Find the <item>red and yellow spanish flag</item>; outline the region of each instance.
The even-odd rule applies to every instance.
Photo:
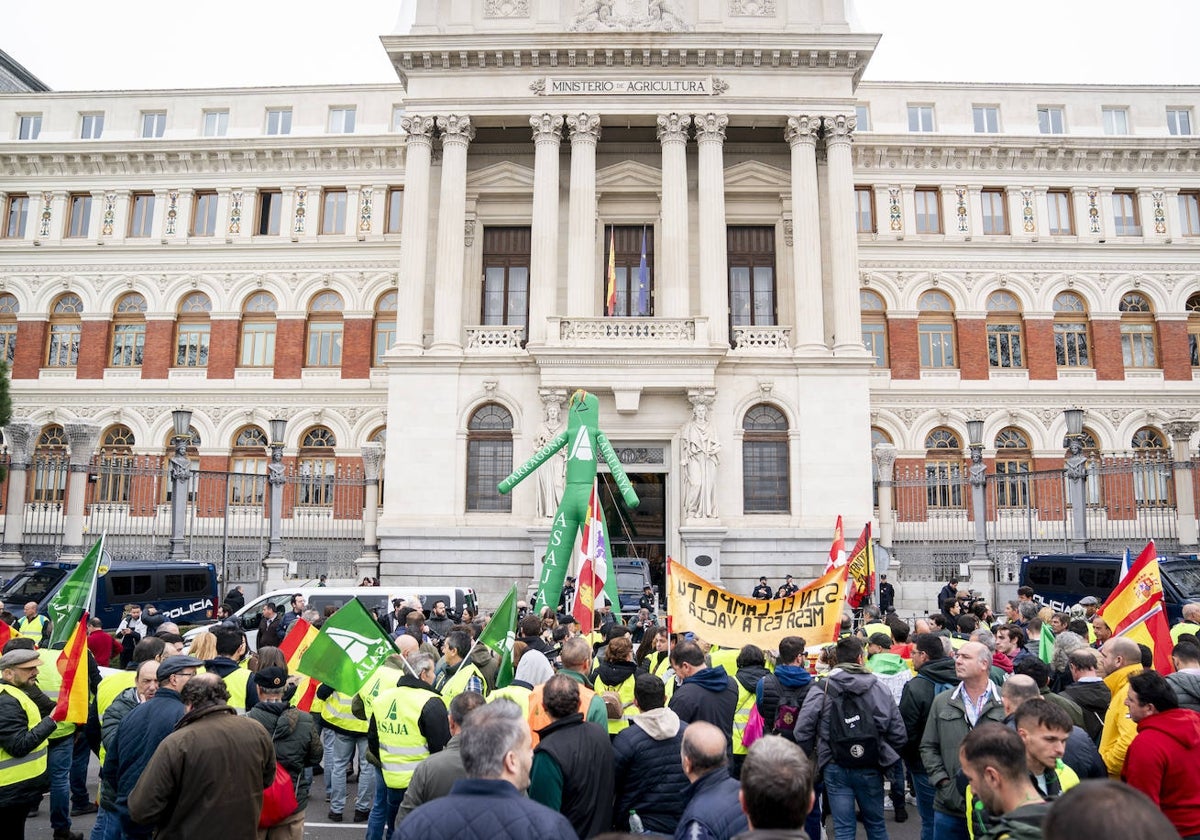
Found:
[[[594,481],[581,541],[583,560],[579,577],[575,600],[572,610],[574,616],[581,626],[581,633],[588,634],[594,629],[594,611],[596,598],[605,590],[608,577],[608,560],[603,521],[603,515],[598,494],[598,481]]]
[[[296,673],[301,658],[318,635],[319,629],[303,619],[297,619],[292,625],[279,647],[286,659],[289,673]]]
[[[6,623],[0,620],[0,649],[12,638],[12,628]]]
[[[86,725],[88,718],[89,694],[87,657],[87,613],[85,612],[68,639],[65,647],[57,660],[57,667],[63,678],[55,710],[55,719],[66,722]]]
[[[867,523],[850,553],[847,563],[849,567],[849,577],[847,601],[851,608],[858,608],[865,597],[870,595],[875,586],[875,572],[873,550],[871,540],[871,524]]]
[[[1151,539],[1098,612],[1112,629],[1114,636],[1124,636],[1153,650],[1155,670],[1164,675],[1173,672],[1171,653],[1173,647],[1163,602],[1163,591],[1155,545]]]
[[[615,261],[615,228],[610,228],[610,239],[609,254],[607,266],[605,312],[606,316],[613,316],[616,312],[617,299]]]

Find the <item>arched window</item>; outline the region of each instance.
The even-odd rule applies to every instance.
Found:
[[[263,290],[252,294],[245,299],[242,310],[241,335],[239,365],[243,367],[272,367],[274,363],[277,303],[273,295]]]
[[[34,503],[61,504],[64,500],[68,474],[68,440],[62,425],[52,424],[43,428],[36,443],[33,458],[34,479],[29,489],[29,500]]]
[[[96,493],[96,501],[103,503],[128,503],[131,483],[134,467],[134,459],[132,451],[136,441],[132,432],[126,425],[116,424],[105,430],[101,438]]]
[[[210,321],[211,303],[207,295],[201,292],[194,292],[185,297],[179,307],[177,315],[177,350],[175,363],[177,367],[206,367],[209,353],[210,337]]]
[[[189,425],[186,453],[191,463],[191,472],[188,487],[188,502],[195,502],[199,481],[199,448],[202,444],[201,438],[195,427]],[[174,485],[170,472],[170,458],[175,454],[174,435],[173,431],[168,431],[164,441],[164,446],[166,454],[164,461],[165,478],[163,482],[164,488],[164,499],[168,503],[172,500]]]
[[[144,296],[134,291],[121,296],[117,301],[114,310],[111,332],[111,346],[110,363],[112,367],[138,367],[142,365],[145,340],[145,316],[147,305]]]
[[[996,459],[996,504],[1000,507],[1028,507],[1030,502],[1030,485],[1029,476],[1032,460],[1031,448],[1027,436],[1020,430],[1014,427],[1006,427],[999,432],[995,439]]]
[[[233,437],[230,461],[229,494],[229,505],[262,505],[264,501],[265,478],[267,473],[267,455],[268,441],[266,433],[257,426],[250,425],[240,428]]]
[[[1123,359],[1126,368],[1157,368],[1156,335],[1153,310],[1148,298],[1137,292],[1129,292],[1122,296],[1119,308],[1122,315],[1120,324]]]
[[[1190,295],[1185,306],[1188,316],[1188,334],[1191,365],[1195,367],[1200,367],[1200,292]],[[11,350],[8,359],[11,361]]]
[[[1088,312],[1083,298],[1074,292],[1064,291],[1055,296],[1053,306],[1055,314],[1054,330],[1057,365],[1061,367],[1090,367]]]
[[[1142,506],[1167,506],[1173,503],[1173,493],[1170,455],[1165,438],[1160,431],[1147,425],[1137,430],[1132,437],[1131,444],[1134,454],[1133,474],[1134,480],[1135,501]]]
[[[892,443],[891,436],[885,431],[872,425],[871,430],[871,448],[873,453],[876,445],[882,443]],[[879,472],[874,457],[872,457],[871,462],[872,474],[873,506],[878,507],[879,503],[878,494]]]
[[[19,312],[19,305],[17,299],[12,294],[4,293],[0,295],[0,361],[11,366],[15,353],[17,334],[17,316]]]
[[[77,364],[80,341],[81,327],[82,300],[77,294],[67,293],[58,297],[52,305],[50,320],[50,331],[46,365],[50,367],[73,367]]]
[[[963,508],[962,470],[963,460],[961,440],[953,430],[945,427],[938,427],[931,431],[925,439],[926,459],[925,465],[927,496],[927,507],[932,508]]]
[[[743,513],[790,513],[790,469],[788,423],[783,413],[775,407],[767,404],[758,404],[748,410],[743,420]]]
[[[1000,368],[1019,368],[1023,367],[1021,306],[1017,298],[1007,291],[999,290],[992,292],[988,297],[986,306],[988,313],[986,325],[990,366]]]
[[[511,473],[513,466],[512,416],[508,410],[496,403],[488,403],[476,410],[468,422],[468,433],[466,507],[468,511],[492,511],[511,512],[511,494],[502,495],[497,492],[497,484]]]
[[[306,366],[313,367],[341,367],[343,332],[343,300],[337,292],[327,291],[315,295],[310,302],[308,316],[308,332]]]
[[[335,436],[327,427],[315,426],[306,431],[302,437],[298,465],[298,492],[297,505],[304,507],[332,507],[336,469],[335,448],[337,444]]]
[[[949,297],[941,291],[928,290],[919,297],[918,335],[922,368],[956,368],[954,330],[954,307]]]
[[[862,313],[862,331],[864,344],[875,360],[875,367],[887,368],[887,339],[886,306],[882,297],[874,291],[862,289],[860,293],[860,305]]]
[[[373,366],[382,366],[384,356],[396,340],[397,294],[394,290],[381,295],[378,300],[375,309],[375,316],[373,328],[374,338]]]

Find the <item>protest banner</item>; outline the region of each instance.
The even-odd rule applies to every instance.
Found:
[[[719,587],[674,561],[668,559],[668,610],[672,618],[672,630],[679,633],[690,631],[706,641],[730,648],[739,648],[747,644],[754,644],[767,650],[775,650],[783,636],[801,635],[810,645],[836,641],[846,597],[848,566],[843,566],[832,570],[790,596],[772,600],[751,599],[737,595]]]

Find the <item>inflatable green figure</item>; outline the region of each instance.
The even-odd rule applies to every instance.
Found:
[[[500,494],[506,494],[561,449],[569,444],[564,488],[561,501],[555,514],[534,605],[535,609],[545,605],[556,605],[560,596],[576,538],[586,521],[589,499],[597,474],[597,451],[604,458],[626,504],[630,507],[637,507],[639,500],[612,446],[598,425],[598,398],[594,395],[580,389],[570,397],[567,412],[567,427],[498,485]],[[609,574],[605,591],[611,602],[616,603],[614,574]]]

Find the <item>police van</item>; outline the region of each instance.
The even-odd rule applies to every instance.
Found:
[[[1119,555],[1099,554],[1041,554],[1022,557],[1019,585],[1033,587],[1036,600],[1058,611],[1067,611],[1086,596],[1094,596],[1103,604],[1119,581],[1123,557]],[[1188,557],[1160,555],[1158,559],[1166,609],[1170,622],[1181,619],[1183,604],[1200,600],[1200,561]]]
[[[122,619],[125,608],[132,605],[146,606],[152,604],[166,620],[182,624],[191,624],[211,620],[215,615],[218,593],[215,565],[188,561],[111,561],[101,560],[91,615],[100,619],[107,630],[115,630]],[[36,602],[40,611],[44,613],[49,602],[77,564],[58,562],[34,562],[17,574],[0,590],[0,600],[11,610],[19,611],[25,603]]]

